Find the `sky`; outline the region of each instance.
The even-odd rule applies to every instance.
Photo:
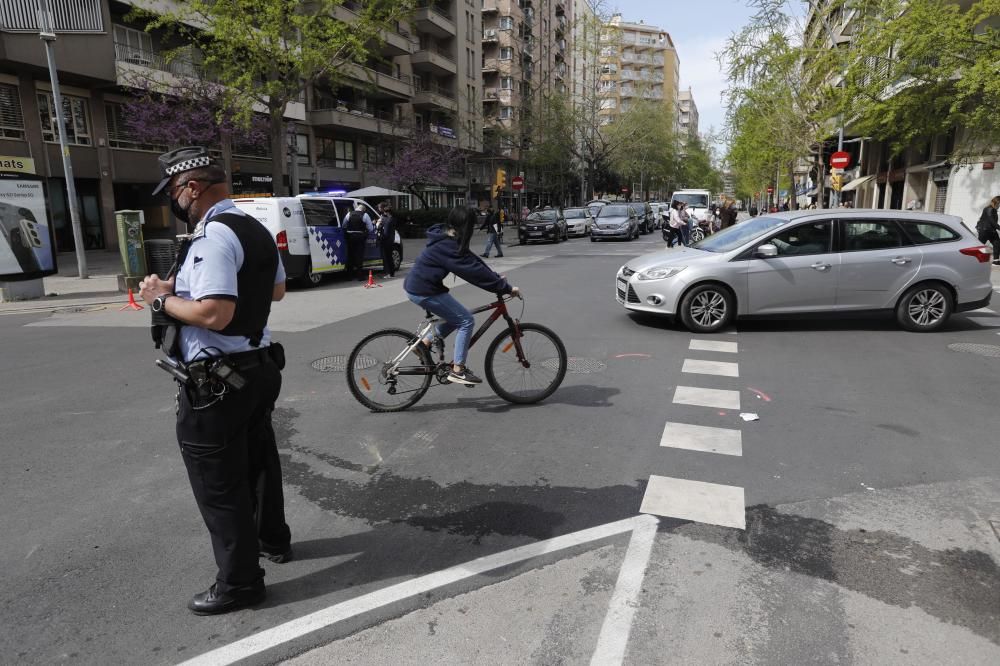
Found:
[[[677,49],[680,62],[680,90],[691,88],[699,113],[699,132],[703,134],[713,127],[718,132],[724,127],[725,110],[720,97],[726,87],[726,78],[715,55],[722,50],[728,37],[746,24],[752,13],[744,0],[602,0],[603,8],[610,12],[621,12],[623,20],[630,22],[643,22],[665,29],[671,36]]]

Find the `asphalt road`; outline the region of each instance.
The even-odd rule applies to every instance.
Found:
[[[562,336],[574,364],[561,389],[541,406],[512,407],[483,387],[435,387],[405,414],[370,414],[351,398],[342,372],[317,372],[313,362],[347,354],[364,333],[386,326],[416,327],[422,313],[403,299],[400,279],[371,292],[343,280],[292,293],[274,312],[289,358],[276,417],[296,559],[285,565],[266,564],[269,599],[259,608],[210,619],[191,616],[184,603],[213,580],[211,553],[173,438],[173,392],[166,375],[155,370],[143,312],[121,315],[115,311],[0,316],[2,500],[3,554],[0,658],[5,663],[177,663],[277,628],[254,648],[249,662],[349,663],[585,663],[618,645],[628,663],[946,663],[998,663],[1000,653],[1000,540],[1000,464],[994,432],[1000,317],[985,312],[959,316],[940,334],[919,335],[899,331],[889,319],[744,322],[710,340],[735,343],[736,352],[691,350],[693,336],[675,324],[627,315],[614,299],[614,273],[629,257],[662,247],[658,234],[629,243],[570,243],[507,248],[503,261],[490,260],[527,294],[522,320],[546,324]],[[624,520],[666,505],[714,518],[695,521],[665,511],[645,544],[640,525],[433,586],[406,588],[454,566]],[[666,423],[715,428],[741,434],[738,454],[678,448]],[[299,619],[400,586],[403,591],[297,636],[280,632]],[[734,391],[739,408],[678,404],[678,389]],[[652,476],[697,483],[686,496],[666,503],[646,492]],[[738,365],[738,376],[682,372],[688,360]],[[724,526],[733,513],[712,491],[742,492],[738,513],[746,529]],[[469,306],[489,299],[473,286],[456,285],[454,294]],[[469,367],[481,371],[484,342],[473,349]],[[948,349],[969,342],[991,356]]]

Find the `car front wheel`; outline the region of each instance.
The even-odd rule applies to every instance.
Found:
[[[922,332],[936,331],[942,328],[947,322],[954,308],[953,298],[949,289],[940,283],[923,283],[911,287],[902,297],[896,307],[896,318],[901,327],[909,331]]]
[[[684,295],[679,310],[682,322],[686,328],[695,333],[714,333],[725,327],[734,316],[735,301],[729,290],[718,284],[703,284],[695,287]]]

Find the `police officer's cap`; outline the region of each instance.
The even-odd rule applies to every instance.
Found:
[[[197,146],[179,148],[160,155],[158,159],[162,179],[153,192],[154,196],[160,193],[175,175],[194,169],[201,168],[217,164],[206,148]]]

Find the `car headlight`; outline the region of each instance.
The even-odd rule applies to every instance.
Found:
[[[556,225],[549,223],[551,224],[546,224],[545,227],[546,230],[552,230],[555,226]]]
[[[665,266],[655,266],[636,273],[637,277],[639,281],[661,280],[670,278],[675,276],[687,267],[681,266]]]
[[[622,222],[619,226],[620,229],[624,229],[628,227],[630,224],[629,220],[624,222]]]

